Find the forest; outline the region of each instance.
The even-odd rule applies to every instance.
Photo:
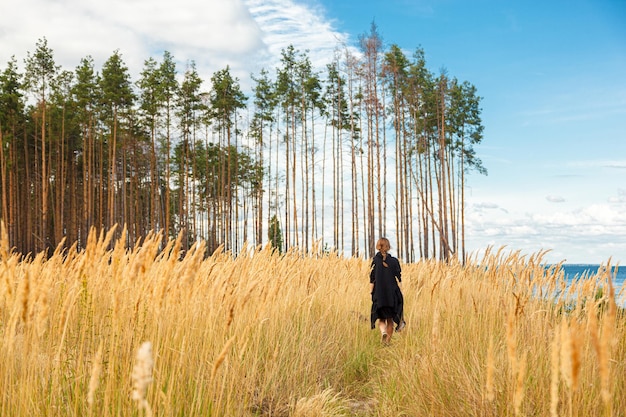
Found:
[[[208,81],[201,78],[193,60],[181,72],[172,54],[165,50],[160,58],[148,57],[137,79],[133,79],[120,51],[116,49],[99,69],[87,54],[72,71],[56,64],[53,50],[45,37],[38,40],[21,66],[14,57],[0,71],[0,219],[5,225],[11,246],[22,254],[52,251],[59,246],[85,248],[90,231],[105,232],[118,225],[118,236],[127,236],[129,247],[152,233],[181,239],[183,250],[203,239],[209,252],[221,246],[235,254],[251,245],[271,244],[279,250],[325,251],[334,250],[353,256],[371,256],[376,238],[387,235],[395,244],[394,250],[407,262],[425,258],[465,260],[465,202],[466,174],[487,172],[474,148],[483,139],[480,98],[471,82],[458,80],[442,69],[437,73],[428,70],[424,50],[419,47],[410,55],[394,44],[386,47],[374,23],[353,47],[338,47],[334,58],[323,70],[314,69],[308,53],[290,46],[282,50],[279,66],[252,74],[250,92],[245,92],[228,67],[215,72]]]

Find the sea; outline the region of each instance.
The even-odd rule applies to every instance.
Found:
[[[585,276],[590,277],[595,275],[600,271],[606,270],[606,265],[586,264],[564,264],[560,266],[565,275],[565,279],[570,282]],[[616,304],[619,306],[626,307],[626,289],[622,291],[626,278],[626,267],[611,266],[611,276],[616,296]],[[546,265],[546,268],[553,266],[554,265]]]
[[[596,274],[600,271],[604,271],[607,267],[603,265],[585,264],[562,264],[561,268],[565,274],[565,278],[568,280],[572,280],[586,276],[592,276]],[[621,288],[626,279],[626,267],[621,267],[611,266],[611,276],[613,280],[613,283],[616,288]]]

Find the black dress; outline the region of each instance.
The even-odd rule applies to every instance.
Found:
[[[373,330],[377,319],[383,319],[392,318],[396,324],[400,324],[403,316],[403,296],[398,284],[401,280],[401,269],[398,259],[388,254],[384,262],[387,266],[383,265],[383,259],[382,255],[379,251],[372,259],[372,266],[370,276],[370,283],[374,283],[374,289],[372,293],[371,326]]]

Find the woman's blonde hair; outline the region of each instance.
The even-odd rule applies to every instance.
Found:
[[[386,238],[385,237],[381,237],[377,242],[376,245],[376,249],[379,251],[387,252],[391,247],[390,245],[390,241]]]

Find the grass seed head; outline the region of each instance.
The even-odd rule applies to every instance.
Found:
[[[92,365],[92,369],[90,377],[89,388],[87,399],[89,406],[93,406],[95,392],[97,389],[99,383],[99,379],[102,367],[103,347],[103,342],[101,341],[100,345],[95,357]]]
[[[560,348],[561,336],[559,331],[555,330],[552,340],[551,347],[551,373],[550,396],[550,409],[551,417],[558,417],[559,393],[560,371]]]
[[[152,381],[152,371],[154,362],[152,356],[152,343],[146,340],[137,351],[136,362],[133,368],[132,377],[133,384],[132,399],[138,402],[138,408],[146,410],[146,415],[151,415],[150,407],[146,399],[147,390],[149,385]]]
[[[489,344],[487,355],[486,374],[486,382],[485,386],[486,398],[489,402],[493,402],[495,399],[495,391],[494,382],[495,366],[494,349],[494,345],[493,338],[491,338]]]

